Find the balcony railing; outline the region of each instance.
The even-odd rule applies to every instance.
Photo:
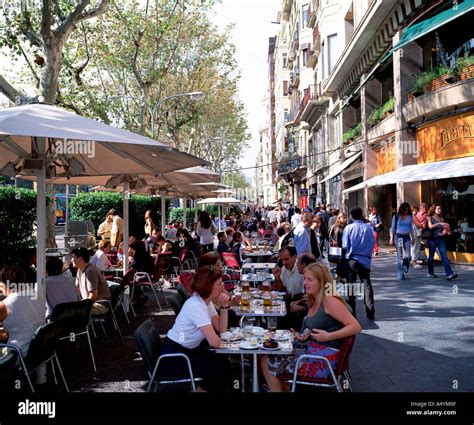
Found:
[[[300,101],[298,102],[297,102],[291,112],[285,114],[285,124],[295,122],[300,114],[301,110],[301,106],[302,102]]]
[[[317,24],[314,28],[313,33],[313,48],[318,55],[321,49],[321,38],[318,25]]]
[[[310,100],[316,100],[321,97],[322,89],[321,90],[321,85],[320,83],[318,84],[313,84],[309,85],[309,87],[304,90],[304,95],[303,99],[301,103],[301,109],[304,110],[304,109]]]

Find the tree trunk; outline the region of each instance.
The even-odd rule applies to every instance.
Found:
[[[43,53],[45,61],[41,71],[40,86],[40,95],[44,97],[44,102],[54,105],[57,95],[58,81],[61,69],[63,42],[57,38],[53,33],[48,39],[44,41],[43,48]],[[46,212],[47,216],[46,248],[57,248],[55,237],[56,207],[56,202],[47,202]],[[54,197],[54,184],[46,184],[46,193]]]

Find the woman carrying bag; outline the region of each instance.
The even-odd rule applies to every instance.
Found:
[[[345,265],[344,262],[345,253],[342,247],[342,238],[344,229],[347,224],[347,217],[345,213],[340,213],[337,217],[336,221],[334,225],[331,229],[329,235],[330,244],[328,261],[332,262],[337,264],[336,269],[336,273],[339,282],[344,276]]]
[[[428,278],[434,278],[438,277],[434,273],[434,261],[433,261],[436,248],[438,248],[445,270],[447,280],[454,280],[459,276],[455,273],[451,269],[447,255],[447,249],[444,237],[451,235],[449,224],[445,223],[443,217],[441,216],[442,212],[440,205],[434,205],[430,208],[427,222],[428,226],[432,233],[432,237],[428,241],[429,248],[428,267]]]

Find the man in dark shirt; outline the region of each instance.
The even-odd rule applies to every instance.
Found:
[[[217,236],[219,242],[217,247],[217,251],[221,256],[223,252],[229,252],[230,250],[227,244],[226,243],[226,237],[227,239],[226,232],[225,232],[222,231],[218,233]]]

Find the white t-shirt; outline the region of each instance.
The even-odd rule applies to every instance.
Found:
[[[46,316],[49,317],[57,304],[79,301],[79,295],[76,288],[74,279],[71,277],[63,275],[59,275],[57,276],[50,276],[45,279],[46,295]]]
[[[212,301],[208,304],[198,295],[193,295],[186,301],[176,319],[175,323],[168,333],[167,337],[186,348],[191,349],[197,348],[205,338],[205,337],[200,328],[204,326],[212,324],[212,319],[217,313]]]
[[[301,214],[296,213],[292,216],[291,221],[291,223],[294,229],[301,221],[301,217],[302,218]]]
[[[283,284],[287,290],[289,294],[294,295],[304,293],[304,279],[303,275],[298,272],[297,263],[296,261],[292,270],[290,270],[285,267],[282,268],[281,275],[280,277]]]
[[[9,340],[8,342],[20,348],[23,355],[26,355],[32,338],[36,330],[45,323],[45,305],[40,303],[38,299],[38,295],[34,289],[31,293],[23,295],[20,293],[11,293],[8,297],[3,300],[8,312],[8,317],[4,320],[3,325],[9,334]]]
[[[274,210],[270,210],[268,213],[267,217],[267,221],[270,223],[275,222],[276,220],[276,214]]]
[[[108,256],[102,250],[98,250],[90,259],[89,263],[94,266],[98,268],[99,270],[103,270],[107,268],[108,266]]]
[[[214,223],[211,223],[210,227],[206,229],[202,227],[200,222],[198,222],[196,230],[197,233],[200,237],[200,244],[202,245],[206,245],[213,244],[214,242],[214,235],[217,231],[216,227],[215,227]]]

